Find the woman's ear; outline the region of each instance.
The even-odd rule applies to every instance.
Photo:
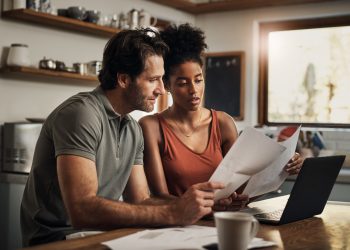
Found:
[[[127,88],[130,83],[131,80],[128,74],[122,73],[117,73],[117,85],[124,89]]]

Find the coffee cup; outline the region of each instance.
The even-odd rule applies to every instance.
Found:
[[[233,250],[231,249],[240,250],[247,250],[248,245],[258,232],[259,224],[257,220],[251,215],[246,213],[240,212],[214,212],[215,224],[217,229],[219,250]]]

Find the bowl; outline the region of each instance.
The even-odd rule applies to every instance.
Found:
[[[90,22],[92,23],[96,23],[94,24],[98,23],[99,20],[101,15],[101,12],[96,10],[89,10],[87,11],[86,12],[86,17],[84,21]]]
[[[80,6],[72,6],[67,9],[67,13],[68,17],[80,20],[82,20],[86,19],[86,15],[87,16],[85,8]]]

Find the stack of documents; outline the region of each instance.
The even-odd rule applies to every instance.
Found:
[[[211,177],[209,181],[216,181],[224,183],[227,187],[215,193],[215,200],[226,198],[239,188],[243,184],[248,182],[243,192],[250,197],[261,195],[276,190],[284,181],[288,175],[284,170],[285,166],[294,155],[300,131],[300,126],[291,137],[284,141],[279,143],[266,136],[254,128],[247,127],[238,138],[219,165]]]
[[[215,227],[198,226],[192,225],[193,226],[168,228],[162,229],[150,230],[146,230],[132,234],[128,236],[101,243],[112,249],[135,250],[135,249],[170,250],[178,249],[176,250],[187,249],[200,250],[205,249],[203,246],[213,243],[218,243],[217,232]],[[248,248],[266,247],[276,245],[274,242],[266,241],[260,238],[254,238],[252,242],[249,244]]]

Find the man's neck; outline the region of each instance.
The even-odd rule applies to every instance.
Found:
[[[132,111],[129,105],[128,106],[128,101],[123,94],[119,89],[113,89],[111,90],[104,90],[104,92],[114,111],[122,117],[126,116],[126,115]]]

